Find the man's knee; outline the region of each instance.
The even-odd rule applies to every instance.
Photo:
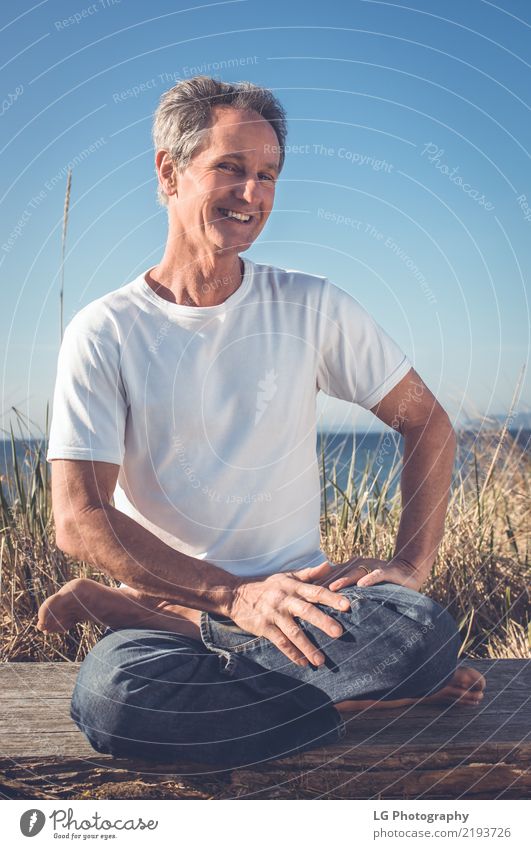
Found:
[[[100,640],[87,655],[80,668],[72,696],[70,713],[76,723],[97,751],[110,754],[114,753],[116,739],[124,735],[124,721],[128,703],[127,694],[124,690],[124,659],[120,636],[121,632],[113,632]]]
[[[419,600],[423,610],[425,617],[424,621],[431,636],[436,645],[448,646],[451,648],[458,648],[459,639],[458,628],[454,618],[446,608],[438,602],[427,596],[419,593]]]
[[[179,684],[189,679],[199,659],[198,653],[177,644],[170,645],[172,638],[161,639],[161,634],[124,629],[109,634],[101,639],[88,654],[80,668],[71,701],[71,716],[97,751],[115,755],[140,754],[147,743],[156,745],[158,723],[153,721],[153,711],[161,710],[171,686],[174,708],[179,706]]]
[[[96,750],[100,752],[110,753],[108,745],[109,731],[110,727],[115,725],[116,715],[115,704],[111,696],[112,686],[106,665],[101,663],[96,650],[108,637],[101,640],[97,645],[87,656],[81,665],[76,681],[71,701],[70,712],[71,717]]]
[[[439,689],[450,679],[456,669],[460,640],[457,625],[450,613],[439,603],[425,594],[388,582],[383,582],[367,588],[359,588],[365,596],[378,606],[383,605],[381,622],[384,639],[388,644],[392,661],[389,667],[395,670],[399,679],[393,692],[395,698],[426,695]]]
[[[447,683],[452,676],[456,668],[461,641],[457,624],[447,609],[430,597],[419,594],[418,602],[422,615],[417,623],[417,628],[408,640],[412,647],[417,643],[416,649],[412,653],[415,658],[415,666],[416,670],[411,683],[418,691],[417,695],[426,695],[439,689]]]

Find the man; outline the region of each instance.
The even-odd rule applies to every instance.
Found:
[[[109,629],[83,662],[73,696],[72,716],[97,750],[115,754],[242,765],[332,742],[345,733],[341,715],[371,706],[388,706],[420,699],[478,705],[485,681],[475,670],[455,667],[459,642],[455,621],[437,603],[418,592],[430,571],[442,535],[456,441],[446,414],[398,347],[355,300],[324,278],[254,263],[238,256],[257,239],[271,212],[286,139],[285,112],[270,92],[247,83],[232,85],[201,76],[180,83],[162,96],[153,127],[160,200],[168,209],[169,235],[162,261],[126,285],[90,303],[68,324],[59,358],[48,459],[53,461],[53,499],[58,547],[122,582],[118,589],[84,579],[73,580],[40,608],[39,628],[59,631],[88,618]],[[404,435],[403,510],[393,558],[387,561],[360,559],[336,566],[327,562],[319,543],[320,492],[316,448],[316,395],[319,390],[364,406]]]

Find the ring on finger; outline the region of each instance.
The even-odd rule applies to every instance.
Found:
[[[372,570],[372,569],[364,565],[359,565],[358,568],[364,569],[367,574],[369,574]]]

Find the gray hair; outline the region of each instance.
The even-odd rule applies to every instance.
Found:
[[[205,76],[197,76],[179,82],[163,94],[154,115],[152,134],[155,150],[167,149],[180,172],[189,164],[193,155],[202,144],[212,124],[212,107],[217,106],[229,106],[244,111],[251,110],[256,112],[269,122],[277,136],[280,156],[279,169],[283,167],[285,156],[285,143],[287,135],[286,114],[282,106],[270,90],[255,85],[249,82],[227,83]],[[159,183],[157,193],[159,204],[167,207],[168,197]]]

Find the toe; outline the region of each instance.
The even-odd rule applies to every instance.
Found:
[[[460,688],[472,691],[484,691],[486,684],[486,680],[480,672],[471,667],[462,666],[457,668],[452,684],[452,685],[456,685]]]
[[[455,698],[460,698],[479,699],[483,697],[483,691],[479,690],[472,689],[453,686],[449,686],[446,692],[452,697]]]
[[[480,703],[483,698],[483,694],[479,692],[461,691],[453,697],[455,701],[461,704],[468,705],[476,705]]]

